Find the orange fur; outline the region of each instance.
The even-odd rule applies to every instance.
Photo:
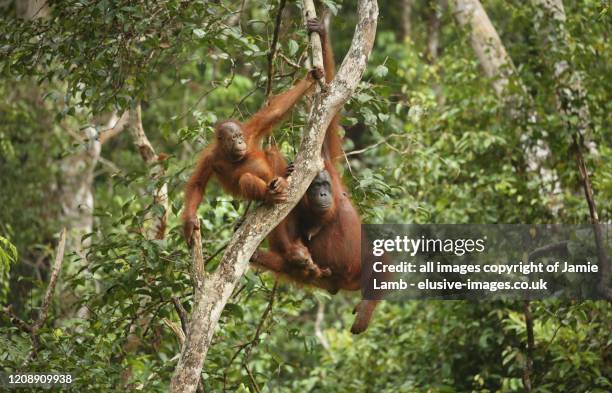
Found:
[[[333,199],[332,206],[322,213],[312,208],[307,193],[292,212],[268,236],[269,251],[259,250],[252,259],[254,264],[299,284],[318,287],[333,293],[342,290],[356,291],[361,288],[362,263],[361,258],[361,220],[347,193],[341,178],[334,165],[343,154],[339,129],[340,116],[337,112],[327,130],[323,146],[323,155],[325,162],[325,170],[330,174]],[[357,316],[351,330],[354,334],[365,330],[379,301],[375,300],[362,300],[355,308]],[[301,265],[295,263],[295,250],[305,246],[308,250],[310,260],[320,271],[327,270],[332,274],[326,276],[319,274],[307,275]],[[324,34],[324,57],[326,80],[331,81],[334,75],[333,55],[329,38]]]
[[[249,200],[256,200],[270,202],[277,201],[278,194],[282,192],[282,187],[287,184],[282,182],[277,190],[271,190],[269,185],[276,177],[275,167],[277,161],[285,162],[276,150],[263,151],[260,146],[262,138],[270,134],[272,130],[284,117],[304,94],[313,86],[314,81],[309,72],[307,76],[286,92],[271,98],[262,108],[243,124],[234,120],[230,120],[219,123],[216,127],[216,134],[217,140],[203,150],[201,154],[195,169],[186,185],[185,192],[185,205],[182,217],[185,223],[193,220],[198,207],[202,200],[204,191],[211,177],[215,176],[225,191],[232,195]],[[239,161],[233,161],[223,148],[219,141],[221,125],[231,122],[239,126],[247,146],[245,155]],[[276,157],[273,161],[270,157]]]

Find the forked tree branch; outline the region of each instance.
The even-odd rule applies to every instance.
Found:
[[[228,246],[216,271],[205,277],[202,286],[197,285],[195,289],[194,302],[190,319],[188,333],[171,382],[171,392],[192,393],[196,390],[205,358],[220,316],[237,283],[248,268],[250,258],[267,234],[284,219],[304,194],[317,173],[323,168],[321,152],[326,130],[332,119],[355,90],[365,70],[375,37],[378,13],[377,0],[358,0],[358,21],[350,48],[336,76],[325,91],[315,97],[315,101],[302,137],[301,146],[295,160],[296,169],[290,182],[288,201],[271,207],[262,206],[248,214],[244,222],[234,235]],[[313,2],[305,0],[305,4]]]
[[[104,144],[111,139],[123,131],[128,123],[129,114],[128,110],[119,117],[114,113],[112,114],[111,119],[109,119],[107,128],[100,131],[99,136],[100,143]]]

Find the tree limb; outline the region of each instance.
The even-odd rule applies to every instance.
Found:
[[[461,26],[471,28],[470,39],[472,48],[474,49],[486,76],[493,79],[493,87],[498,97],[505,98],[506,94],[506,89],[510,78],[515,72],[514,64],[507,52],[497,32],[493,26],[487,14],[479,0],[451,0],[454,5],[454,14],[455,18]]]
[[[255,333],[251,340],[238,346],[238,348],[231,357],[226,367],[223,378],[224,384],[223,390],[224,392],[227,382],[228,373],[230,368],[238,356],[243,350],[245,353],[242,364],[246,369],[252,349],[259,343],[259,338],[269,315],[272,310],[278,286],[278,280],[275,280],[275,282],[269,298],[268,304],[261,317]],[[254,386],[257,386],[255,379],[253,377],[252,382]]]
[[[250,258],[258,246],[272,229],[277,226],[298,202],[315,176],[323,167],[321,153],[325,132],[333,117],[346,102],[357,86],[365,70],[375,37],[378,12],[377,0],[358,0],[358,21],[350,48],[336,76],[325,91],[317,96],[304,131],[300,150],[295,159],[296,170],[290,181],[288,201],[272,207],[262,206],[249,214],[230,242],[216,271],[208,277],[201,288],[196,288],[190,323],[189,331],[171,382],[171,392],[182,392],[191,393],[196,390],[203,364],[221,313],[232,293],[235,286],[248,268]]]
[[[534,331],[534,319],[531,310],[529,300],[524,300],[524,313],[527,337],[526,350],[526,355],[525,364],[523,368],[523,381],[525,393],[531,393],[533,381],[532,379],[533,371],[533,354],[535,346]]]
[[[180,301],[177,297],[172,297],[172,302],[180,320],[182,329],[185,334],[187,333],[188,329],[188,317],[187,312],[182,305]]]
[[[61,233],[55,260],[53,265],[50,279],[39,313],[39,315],[32,327],[33,334],[36,334],[38,330],[42,327],[46,319],[53,294],[61,268],[63,262],[67,232],[65,227]]]
[[[46,320],[54,291],[59,275],[63,261],[66,242],[67,232],[66,228],[64,228],[61,233],[54,263],[52,267],[51,274],[49,281],[37,319],[31,325],[30,333],[33,347],[27,358],[25,360],[23,365],[25,366],[33,359],[37,356],[40,344],[38,338],[38,333]]]
[[[179,342],[181,348],[184,344],[185,338],[185,334],[183,330],[170,320],[166,318],[162,318],[163,323],[171,329],[176,336]]]
[[[141,104],[138,102],[129,112],[129,126],[135,143],[143,160],[148,164],[154,164],[157,160],[157,155],[149,140],[145,133],[142,123]]]
[[[276,55],[277,49],[277,45],[280,26],[282,19],[282,14],[285,6],[286,0],[280,0],[278,11],[276,16],[275,25],[272,41],[268,55],[268,69],[267,76],[266,97],[270,96],[272,88],[272,82],[274,70],[274,59]]]
[[[105,129],[100,131],[99,134],[100,143],[103,144],[117,135],[122,132],[125,128],[128,122],[129,116],[129,112],[127,111],[120,116],[122,117],[117,117],[115,113],[112,114],[111,118],[108,122],[108,127]]]
[[[153,182],[159,180],[164,174],[164,170],[161,161],[165,160],[165,155],[156,153],[145,132],[142,123],[141,104],[137,103],[135,107],[129,111],[129,126],[134,142],[137,147],[142,158],[151,168],[151,174]],[[164,211],[161,215],[148,213],[148,218],[154,222],[147,232],[147,239],[164,239],[168,215],[168,192],[167,183],[165,182],[156,189],[153,199],[153,204],[162,206]]]
[[[318,33],[314,32],[310,34],[310,41],[312,61],[312,67],[319,70],[321,72],[321,76],[325,74],[324,64],[323,62],[322,45],[320,37]],[[304,14],[304,25],[309,19],[313,19],[317,17],[315,8],[313,0],[304,0],[303,12]]]
[[[319,299],[317,299],[317,309],[315,323],[314,327],[315,335],[324,349],[330,354],[333,359],[335,357],[331,351],[329,342],[326,337],[323,331],[322,326],[324,321],[325,307],[325,303]]]
[[[4,313],[8,316],[10,321],[17,327],[24,332],[30,334],[32,330],[32,326],[17,316],[13,310],[11,305],[7,305],[9,306],[4,307]]]

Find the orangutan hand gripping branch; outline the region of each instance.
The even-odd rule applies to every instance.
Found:
[[[312,71],[294,86],[285,92],[271,98],[268,103],[244,123],[231,119],[219,122],[215,127],[215,141],[203,150],[195,169],[186,185],[185,192],[185,204],[182,216],[184,224],[184,234],[188,244],[191,244],[192,232],[200,226],[195,214],[202,199],[204,191],[211,176],[215,176],[225,191],[232,195],[249,200],[262,201],[269,204],[284,202],[287,197],[287,182],[285,176],[278,176],[278,165],[286,165],[277,148],[261,149],[261,140],[270,134],[273,128],[279,123],[298,101],[314,84],[316,80],[322,77],[317,71]]]

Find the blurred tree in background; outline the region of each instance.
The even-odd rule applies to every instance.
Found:
[[[97,392],[138,389],[149,392],[166,391],[181,347],[170,326],[180,326],[179,310],[191,308],[190,256],[179,227],[183,186],[199,150],[211,140],[213,123],[225,117],[247,118],[265,99],[267,59],[279,2],[259,0],[198,1],[33,0],[1,3],[0,40],[0,237],[0,370],[61,371],[75,374],[78,391]],[[378,35],[365,77],[344,111],[346,164],[343,176],[366,223],[588,223],[591,219],[574,150],[580,148],[589,172],[600,221],[612,222],[612,111],[611,26],[609,1],[562,1],[566,18],[562,24],[537,1],[482,0],[482,5],[511,63],[488,77],[474,48],[473,29],[460,22],[457,12],[466,1],[424,0],[380,0]],[[275,292],[273,276],[249,270],[224,311],[203,371],[207,391],[344,392],[523,392],[527,334],[522,302],[482,302],[446,301],[383,303],[366,334],[353,337],[349,331],[354,294],[333,296],[281,282]],[[608,302],[573,303],[551,300],[531,303],[534,326],[532,392],[612,392],[612,311]],[[307,42],[298,2],[288,1],[283,14],[272,89],[278,93],[303,74]],[[218,250],[226,244],[246,206],[211,186],[200,209],[204,253],[211,258],[206,269],[215,270]],[[65,259],[48,317],[34,340],[16,320],[35,321],[51,274],[58,235],[63,226],[69,228]],[[330,31],[338,62],[343,58],[356,22],[354,1],[323,0],[332,14]],[[307,114],[302,107],[273,136],[289,160],[295,155]],[[153,162],[144,161],[134,141],[133,124],[122,115],[140,105],[143,129],[157,156]],[[146,234],[151,222],[167,213],[167,236],[157,241]],[[168,206],[152,197],[162,186],[168,188]]]

